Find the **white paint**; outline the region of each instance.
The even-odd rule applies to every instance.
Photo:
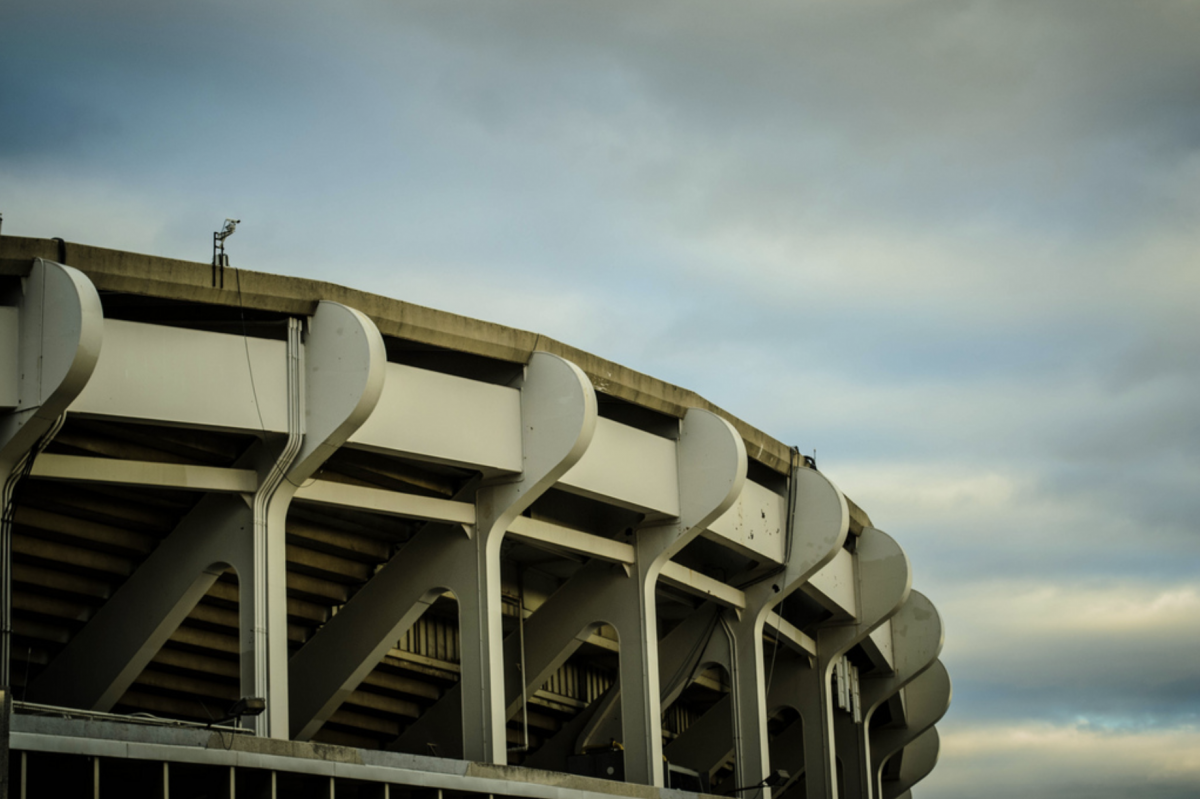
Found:
[[[131,485],[174,488],[188,490],[236,493],[252,493],[258,489],[258,474],[252,470],[193,465],[52,454],[42,453],[35,461],[31,473],[32,477],[118,485]]]
[[[382,395],[371,416],[349,439],[349,446],[435,462],[512,473],[523,470],[520,428],[520,394],[518,390],[388,362]]]
[[[855,571],[854,556],[842,548],[831,561],[814,574],[801,589],[827,609],[840,614],[845,614],[850,620],[857,616],[855,597]]]
[[[785,539],[786,498],[755,482],[747,480],[737,501],[729,510],[715,521],[704,534],[707,538],[727,544],[751,557],[766,558],[779,564],[784,561]]]
[[[277,341],[108,319],[104,320],[104,345],[92,379],[68,409],[72,413],[219,429],[286,432],[287,426],[286,343]]]
[[[678,469],[676,459],[676,442],[600,417],[592,444],[580,461],[559,480],[559,487],[578,494],[640,512],[677,516],[679,512]]]

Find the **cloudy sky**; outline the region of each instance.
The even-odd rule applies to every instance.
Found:
[[[539,332],[690,388],[807,453],[910,552],[917,587],[941,607],[949,631],[944,657],[956,685],[938,770],[913,793],[921,797],[1194,797],[1200,794],[1200,209],[1200,2],[989,2],[400,2],[188,2],[42,0],[8,5],[0,23],[0,205],[5,231],[207,262],[213,232],[227,215],[244,220],[228,246],[233,266],[332,281]]]

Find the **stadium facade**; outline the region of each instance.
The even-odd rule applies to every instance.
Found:
[[[902,797],[937,761],[936,722],[950,704],[940,617],[912,584],[909,561],[900,547],[802,455],[692,393],[540,336],[327,284],[38,239],[0,239],[0,469],[3,491],[3,769],[13,796],[640,798],[706,793],[756,798]]]

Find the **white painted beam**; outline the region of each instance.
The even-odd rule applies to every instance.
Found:
[[[671,560],[662,569],[660,576],[663,582],[699,596],[712,599],[723,606],[740,610],[747,606],[744,592],[701,573],[687,568]]]
[[[757,483],[747,480],[735,505],[715,521],[704,534],[705,537],[725,544],[752,558],[780,563],[784,560],[787,505],[786,498]]]
[[[679,516],[679,508],[676,442],[600,417],[591,446],[578,463],[559,480],[559,488],[642,513]]]
[[[129,485],[227,493],[253,493],[258,488],[258,476],[255,470],[77,456],[44,453],[36,459],[30,476],[51,480],[64,480],[115,485]]]
[[[766,668],[762,643],[764,628],[779,603],[806,584],[809,579],[840,552],[848,531],[849,516],[844,496],[825,476],[812,469],[793,469],[790,479],[793,504],[787,509],[788,519],[784,549],[787,554],[783,571],[772,579],[753,584],[746,589],[748,610],[734,618],[727,617],[733,649],[730,655],[735,732],[735,785],[759,785],[769,772],[767,723]],[[770,799],[770,788],[763,788],[764,799]]]
[[[858,614],[856,607],[854,556],[844,549],[839,549],[833,559],[811,576],[802,589],[805,593],[839,617],[854,621]]]
[[[62,423],[64,412],[90,381],[102,349],[104,327],[103,310],[95,287],[82,273],[70,267],[36,258],[28,275],[4,299],[16,302],[15,331],[12,324],[14,312],[6,309],[6,344],[16,344],[6,357],[14,359],[10,374],[0,374],[0,380],[11,381],[5,402],[16,408],[0,415],[0,515],[8,518],[16,486],[24,467],[41,452]],[[12,527],[8,523],[0,526],[0,638],[0,684],[10,685],[11,591]]]
[[[522,470],[520,390],[389,362],[381,399],[370,419],[348,439],[350,446],[390,454],[399,454],[423,460],[497,472],[517,473]]]
[[[464,524],[475,524],[475,507],[471,504],[325,480],[315,480],[297,489],[295,499],[326,505],[345,507],[401,517]]]
[[[817,656],[817,645],[814,639],[773,611],[766,615],[765,625],[773,629],[785,643],[789,643],[795,651],[811,656]]]
[[[92,378],[68,409],[73,413],[220,429],[278,432],[287,432],[287,409],[286,342],[118,320],[106,319],[104,323],[104,346]]]
[[[530,541],[543,543],[559,549],[615,563],[630,564],[634,562],[634,550],[633,546],[543,521],[522,516],[516,518],[509,527],[508,534]]]

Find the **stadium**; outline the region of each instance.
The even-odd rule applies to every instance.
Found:
[[[693,393],[542,336],[321,282],[40,239],[4,237],[0,243],[0,466],[3,476],[3,768],[10,796],[341,797],[592,799],[708,794],[761,799],[903,798],[934,767],[939,749],[936,726],[951,701],[938,612],[916,589],[904,549],[802,454]]]

